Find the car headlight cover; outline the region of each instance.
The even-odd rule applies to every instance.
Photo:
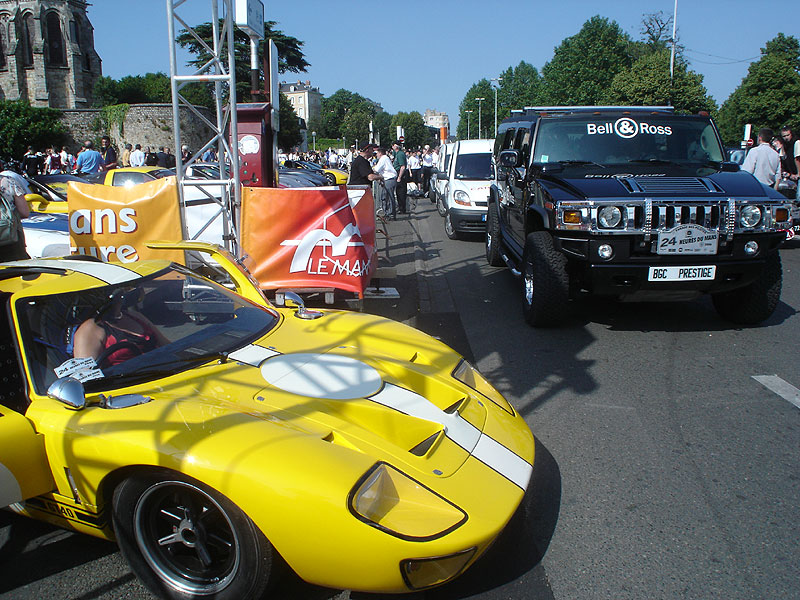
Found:
[[[465,360],[462,360],[454,370],[452,374],[453,377],[484,396],[512,415],[516,414],[513,408],[503,396],[482,376],[478,370]]]
[[[440,537],[455,529],[465,522],[468,517],[464,511],[415,480],[406,475],[387,463],[377,463],[355,486],[350,495],[349,504],[351,511],[362,520],[388,533],[404,539],[422,541]]]
[[[470,200],[469,195],[466,191],[462,190],[456,190],[453,196],[454,202],[461,205],[470,205]]]
[[[622,212],[617,206],[604,206],[598,212],[598,222],[602,228],[611,229],[615,228],[620,224],[622,217]]]
[[[761,221],[762,213],[760,207],[753,205],[748,205],[741,208],[740,219],[740,223],[742,226],[747,228],[754,227]]]

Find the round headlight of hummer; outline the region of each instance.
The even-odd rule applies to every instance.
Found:
[[[759,206],[749,205],[741,208],[740,219],[740,223],[742,227],[748,228],[755,227],[761,220],[762,212]]]
[[[622,216],[621,210],[615,206],[607,206],[600,209],[598,213],[598,222],[602,228],[612,229],[616,227],[620,224]]]

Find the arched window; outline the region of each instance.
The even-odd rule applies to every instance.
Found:
[[[24,67],[32,67],[34,63],[33,58],[34,34],[35,36],[34,17],[29,13],[23,18],[22,33],[22,62]]]
[[[60,21],[57,13],[51,12],[46,16],[46,24],[48,59],[49,64],[54,65],[62,65],[66,64],[63,38]]]

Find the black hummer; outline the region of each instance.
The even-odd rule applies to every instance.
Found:
[[[568,300],[582,290],[595,294],[675,297],[674,292],[711,292],[714,306],[723,317],[738,323],[757,323],[771,316],[780,298],[782,274],[778,249],[790,225],[789,206],[785,197],[727,161],[717,129],[708,115],[678,115],[669,107],[536,107],[514,112],[500,125],[495,143],[496,181],[491,190],[487,215],[486,256],[492,266],[506,265],[524,279],[523,309],[526,320],[533,326],[555,325],[567,315]]]

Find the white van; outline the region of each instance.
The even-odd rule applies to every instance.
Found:
[[[454,145],[446,172],[437,174],[437,185],[443,184],[442,201],[445,211],[445,231],[449,239],[458,239],[462,233],[482,233],[485,229],[488,201],[490,186],[494,178],[494,169],[492,159],[494,141],[489,139],[458,141]]]
[[[438,154],[438,160],[435,166],[435,169],[431,179],[431,201],[436,204],[439,214],[444,217],[446,214],[446,207],[444,203],[444,196],[446,192],[447,178],[449,167],[456,143],[449,143],[440,146]],[[440,180],[440,174],[444,174],[445,178]]]

